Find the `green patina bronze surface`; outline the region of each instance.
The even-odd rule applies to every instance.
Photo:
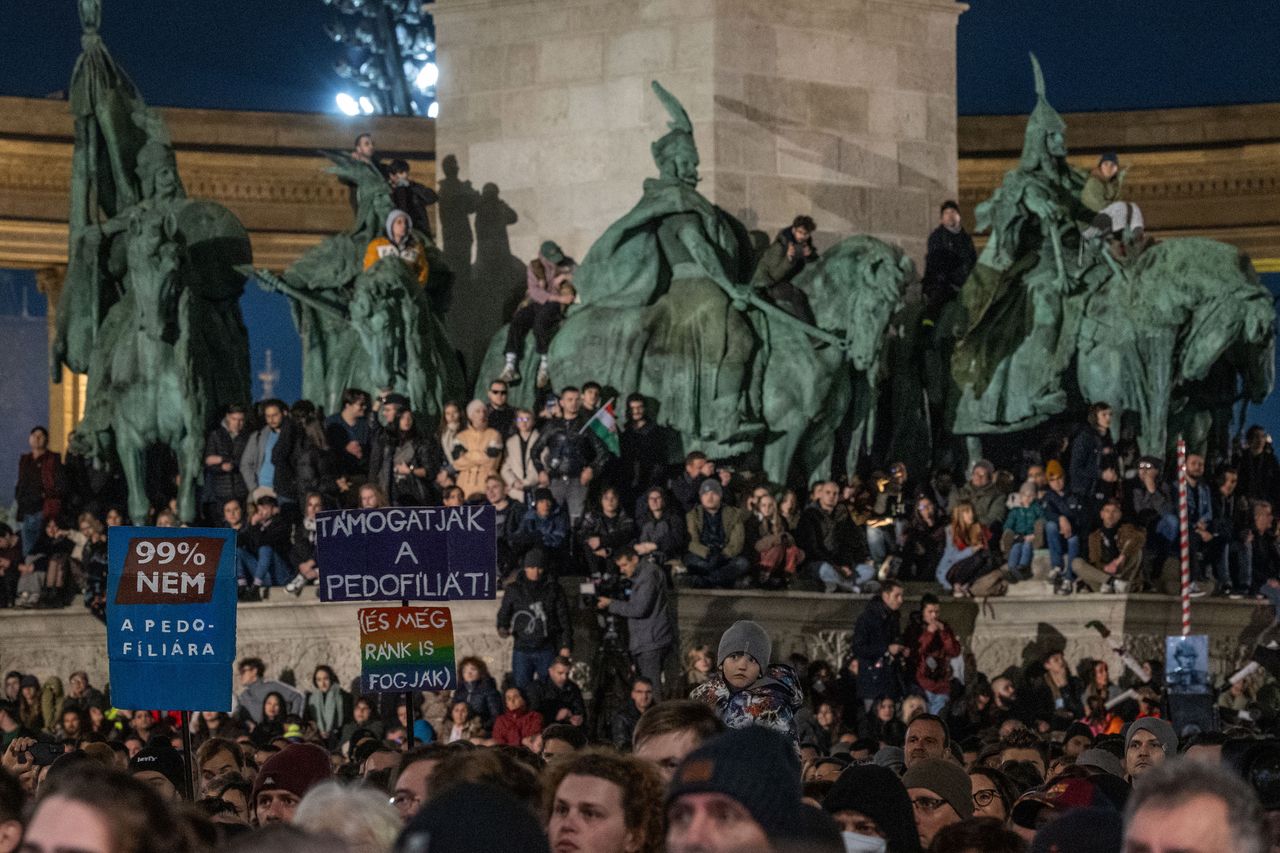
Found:
[[[1116,259],[1102,240],[1084,238],[1081,225],[1093,216],[1079,203],[1085,176],[1066,162],[1065,122],[1047,101],[1040,67],[1032,57],[1038,104],[1029,117],[1021,159],[990,198],[977,207],[977,229],[991,234],[960,299],[967,317],[950,366],[954,384],[946,410],[954,415],[953,432],[960,435],[1000,434],[1030,428],[1093,401],[1107,401],[1121,414],[1136,417],[1138,442],[1144,452],[1162,454],[1175,431],[1186,435],[1194,448],[1203,449],[1215,427],[1224,435],[1232,404],[1242,398],[1259,403],[1273,388],[1274,306],[1247,257],[1232,246],[1204,239],[1170,239]]]
[[[900,250],[870,237],[854,237],[839,243],[803,271],[796,283],[811,301],[818,327],[809,327],[760,298],[749,287],[755,259],[749,236],[741,223],[696,192],[698,157],[690,120],[677,100],[655,83],[654,90],[670,114],[670,131],[651,146],[660,177],[646,180],[642,199],[594,243],[574,277],[580,303],[570,309],[548,352],[555,387],[595,380],[620,393],[639,392],[654,401],[657,420],[682,435],[685,450],[700,449],[717,459],[760,452],[765,470],[773,480],[802,479],[830,471],[837,430],[848,423],[853,453],[860,449],[873,422],[874,398],[868,377],[874,377],[885,329],[915,268]],[[505,329],[494,337],[478,379],[484,383],[501,371]],[[513,387],[512,403],[527,406],[535,401],[531,381]],[[535,376],[538,362],[529,343],[520,368],[523,376]]]
[[[252,260],[247,233],[233,214],[216,203],[186,198],[164,123],[146,105],[125,72],[117,66],[99,36],[100,0],[80,0],[83,51],[73,71],[69,98],[75,121],[68,271],[60,299],[51,362],[54,382],[61,380],[63,366],[89,375],[85,416],[72,437],[72,449],[90,456],[99,464],[119,464],[128,483],[130,519],[139,524],[147,519],[146,456],[152,446],[167,448],[176,455],[179,478],[178,511],[183,521],[196,517],[195,489],[203,470],[202,451],[206,431],[226,404],[250,402],[248,338],[238,304],[245,278],[234,267]]]
[[[329,238],[306,253],[278,277],[266,271],[251,271],[266,289],[279,291],[290,299],[303,350],[303,396],[331,413],[340,410],[343,389],[356,388],[373,393],[388,387],[408,396],[414,409],[430,421],[438,418],[447,400],[456,398],[463,388],[461,372],[433,302],[433,296],[447,297],[451,276],[441,254],[425,234],[414,232],[425,249],[430,272],[424,289],[409,266],[396,257],[382,258],[365,271],[363,264],[368,243],[380,235],[392,204],[389,186],[376,167],[343,154],[330,154],[330,172],[357,188],[357,212],[353,229]]]

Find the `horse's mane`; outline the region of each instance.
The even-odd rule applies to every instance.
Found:
[[[867,275],[871,264],[885,262],[901,265],[905,259],[900,249],[874,237],[866,235],[857,235],[845,239],[826,250],[817,263],[807,266],[796,280],[796,285],[809,295],[815,310],[821,314],[821,307],[846,298],[850,289],[871,289],[866,295],[896,302],[901,297],[894,277]]]

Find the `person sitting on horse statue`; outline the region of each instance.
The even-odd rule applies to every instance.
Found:
[[[1144,243],[1144,220],[1140,207],[1121,200],[1125,171],[1120,168],[1115,152],[1106,152],[1100,158],[1096,167],[1090,171],[1080,197],[1082,206],[1096,215],[1082,233],[1083,239],[1106,239],[1114,255],[1121,259],[1127,257],[1135,249],[1140,250]]]
[[[576,264],[554,241],[544,241],[537,256],[529,264],[527,270],[527,294],[518,307],[509,325],[504,355],[506,364],[498,379],[512,385],[521,379],[517,361],[523,352],[527,335],[532,330],[539,359],[536,387],[542,390],[550,385],[547,353],[553,336],[567,307],[573,303],[576,295],[572,283]]]
[[[803,270],[807,264],[818,261],[819,254],[812,242],[812,236],[816,229],[815,221],[807,215],[797,215],[789,227],[781,230],[760,259],[753,276],[752,285],[764,291],[771,302],[788,313],[811,326],[817,326],[806,294],[792,282]]]
[[[378,236],[369,243],[364,257],[363,268],[367,270],[384,257],[397,256],[413,271],[418,285],[425,285],[429,271],[423,246],[413,233],[411,216],[403,210],[394,209],[386,216],[385,227],[385,236]]]

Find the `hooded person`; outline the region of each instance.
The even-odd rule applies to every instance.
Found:
[[[717,853],[723,851],[769,851],[782,842],[799,840],[809,833],[802,813],[800,767],[794,745],[779,733],[755,726],[720,734],[687,755],[674,773],[666,798],[668,831],[666,848],[669,853]],[[712,812],[723,816],[713,821],[706,818]]]
[[[852,765],[841,773],[822,802],[823,809],[832,815],[840,826],[846,850],[873,853],[918,853],[921,849],[911,801],[898,775],[888,768],[872,764]]]
[[[428,264],[423,246],[413,232],[411,217],[404,210],[394,209],[386,216],[383,236],[376,237],[367,247],[363,264],[366,271],[383,258],[394,256],[400,258],[410,269],[419,285],[425,285],[429,271]]]
[[[254,780],[252,792],[252,805],[259,825],[277,822],[291,822],[298,805],[309,789],[330,778],[332,773],[329,755],[324,749],[313,744],[293,743],[269,757],[263,764]]]

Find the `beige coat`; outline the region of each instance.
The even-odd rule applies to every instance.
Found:
[[[454,441],[454,448],[450,455],[454,467],[457,472],[457,484],[462,490],[468,500],[477,495],[483,496],[486,478],[497,473],[501,462],[503,444],[499,433],[490,427],[480,430],[468,427],[458,433]]]
[[[507,486],[509,496],[518,502],[526,502],[526,492],[537,487],[538,475],[531,452],[538,440],[540,433],[536,430],[532,430],[522,453],[520,437],[517,432],[506,439],[506,453],[501,469],[501,475]]]

